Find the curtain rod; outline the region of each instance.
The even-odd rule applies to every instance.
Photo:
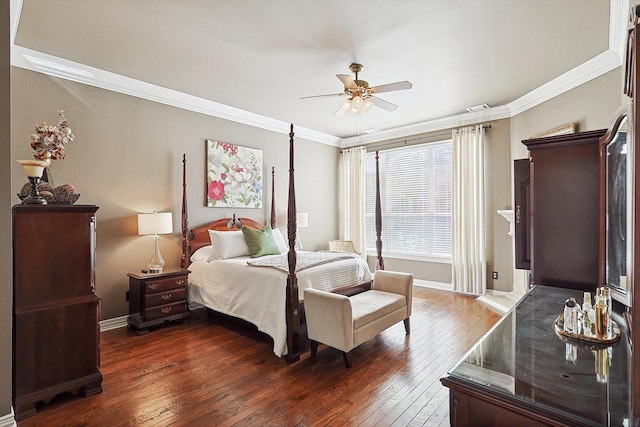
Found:
[[[435,142],[440,139],[444,137],[451,137],[451,131],[448,131],[416,138],[410,139],[398,140],[390,142],[379,144],[374,144],[366,145],[367,151],[373,151],[376,149],[392,146],[396,146],[398,147],[410,145],[416,145],[419,143],[424,143]],[[491,129],[491,125],[482,125],[483,129]],[[350,147],[340,151],[342,151],[357,147]]]

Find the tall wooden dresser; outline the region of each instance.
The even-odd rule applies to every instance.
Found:
[[[95,293],[95,213],[99,207],[89,205],[67,206],[41,206],[17,205],[13,208],[13,296],[14,300],[13,347],[13,397],[17,420],[36,414],[37,402],[47,403],[56,395],[66,392],[87,396],[102,392],[102,376],[100,372],[99,331],[100,299]]]
[[[521,254],[528,254],[533,284],[594,291],[598,284],[599,164],[599,139],[605,134],[606,129],[591,131],[521,141],[530,151],[529,169],[530,177],[519,177],[517,173],[519,164],[514,165],[516,216],[516,258]],[[516,259],[516,264],[520,266],[524,260]],[[518,195],[518,191],[531,193]],[[519,200],[527,201],[524,205]]]

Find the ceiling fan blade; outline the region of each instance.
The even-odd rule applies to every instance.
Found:
[[[338,79],[342,82],[345,87],[345,88],[352,89],[357,89],[357,86],[355,82],[351,76],[343,74],[337,74]]]
[[[371,98],[368,98],[374,105],[383,109],[390,112],[395,111],[398,107],[398,106],[392,103],[377,97],[373,96],[369,97]]]
[[[400,82],[391,83],[372,87],[369,89],[374,93],[380,93],[394,91],[412,89],[412,83],[408,81],[402,81]]]
[[[309,96],[301,97],[300,100],[305,99],[313,98],[328,97],[338,96],[342,96],[345,94],[343,93],[336,93],[334,94],[327,94],[321,95]]]

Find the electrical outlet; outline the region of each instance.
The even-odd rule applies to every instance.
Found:
[[[493,271],[492,274],[492,278],[494,279],[498,279],[498,273],[497,271]]]

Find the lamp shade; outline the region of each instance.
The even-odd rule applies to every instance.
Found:
[[[304,228],[308,227],[308,213],[306,212],[297,212],[296,215],[296,222],[297,228]]]
[[[137,214],[138,226],[138,235],[146,235],[169,234],[173,232],[172,213],[170,212],[161,213],[153,212],[155,213],[143,214]]]

